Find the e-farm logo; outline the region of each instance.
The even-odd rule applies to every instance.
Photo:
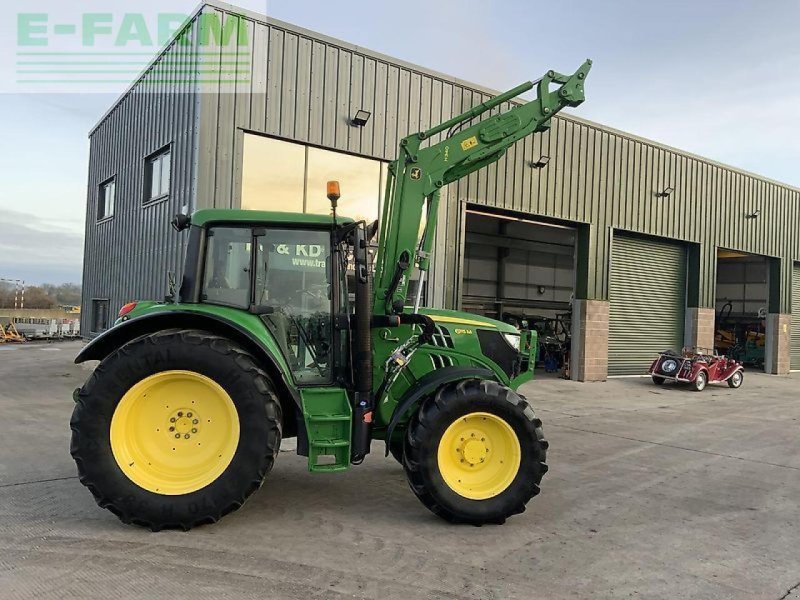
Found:
[[[21,12],[16,15],[16,91],[74,91],[79,92],[106,91],[134,81],[171,40],[176,39],[164,55],[151,66],[140,84],[153,91],[163,90],[163,84],[217,84],[224,85],[249,83],[253,23],[232,13],[202,12],[194,17],[178,13],[134,13],[88,12],[69,15],[43,12]]]

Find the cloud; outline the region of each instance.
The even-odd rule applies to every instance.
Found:
[[[77,282],[81,280],[83,249],[83,236],[76,233],[72,228],[64,226],[57,221],[53,221],[22,212],[4,209],[0,213],[0,278],[21,279],[33,283],[52,283]]]

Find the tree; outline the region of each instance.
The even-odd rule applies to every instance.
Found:
[[[81,302],[81,286],[77,284],[62,284],[58,285],[44,284],[40,286],[26,286],[24,292],[24,308],[35,309],[48,309],[60,306],[78,306]],[[22,301],[21,289],[17,289],[15,285],[0,281],[0,308],[14,308],[16,295],[18,308]]]

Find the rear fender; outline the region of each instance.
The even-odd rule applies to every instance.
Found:
[[[255,357],[274,382],[282,399],[291,398],[295,407],[282,401],[282,407],[285,413],[284,423],[288,431],[284,431],[284,437],[290,437],[296,428],[297,414],[302,414],[300,398],[292,382],[287,380],[287,374],[280,368],[278,359],[267,347],[250,332],[236,324],[218,316],[206,313],[183,311],[168,311],[149,314],[119,323],[92,340],[80,352],[75,359],[76,365],[91,360],[101,361],[129,342],[156,332],[172,329],[197,329],[225,337],[239,344]],[[291,409],[294,415],[288,414]]]
[[[385,439],[386,443],[385,456],[389,455],[389,444],[394,430],[402,418],[413,409],[425,398],[432,394],[443,385],[456,381],[472,379],[482,379],[497,380],[496,376],[490,369],[474,367],[453,366],[435,370],[428,373],[422,377],[407,390],[396,405],[387,428]]]

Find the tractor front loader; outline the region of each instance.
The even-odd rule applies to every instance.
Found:
[[[398,158],[390,164],[381,220],[371,224],[336,215],[339,183],[329,182],[330,215],[211,209],[174,217],[173,227],[189,237],[180,291],[161,302],[133,302],[121,307],[116,324],[85,347],[75,361],[100,360],[84,386],[75,392],[71,449],[81,479],[100,505],[124,520],[157,530],[209,524],[241,506],[271,471],[283,438],[297,436],[297,450],[313,472],[338,472],[363,462],[376,438],[403,465],[412,491],[431,511],[452,522],[499,523],[525,509],[546,471],[547,442],[531,405],[514,390],[533,377],[537,334],[477,315],[421,307],[423,285],[431,259],[441,188],[499,159],[517,140],[547,129],[551,118],[564,108],[581,105],[591,61],[586,61],[572,76],[549,71],[537,82],[527,82],[431,129],[402,139]],[[535,87],[537,99],[488,116],[489,111]],[[416,292],[407,298],[413,274],[417,274]],[[374,268],[370,250],[378,239]]]

